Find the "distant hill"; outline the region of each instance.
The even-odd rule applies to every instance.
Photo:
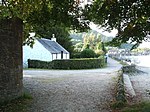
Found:
[[[100,35],[101,35],[101,39],[103,42],[107,42],[111,41],[114,37],[109,37],[102,34],[98,32],[93,30],[89,30],[88,32],[78,33],[71,33],[70,36],[75,44],[77,42],[82,42],[83,40],[83,36],[86,34],[90,34],[88,35],[92,34],[97,35],[95,36]]]
[[[122,43],[120,47],[122,49],[131,50],[134,44],[128,43]]]

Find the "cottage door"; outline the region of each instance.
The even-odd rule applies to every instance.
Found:
[[[63,51],[61,51],[61,59],[63,59]]]

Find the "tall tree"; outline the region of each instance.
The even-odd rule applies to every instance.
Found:
[[[88,47],[86,46],[89,46],[89,48],[95,51],[97,50],[101,50],[101,48],[97,46],[100,46],[101,44],[101,35],[97,34],[95,34],[91,32],[92,33],[88,33],[84,34],[82,38],[83,38],[83,45],[82,50]]]
[[[85,24],[79,20],[78,8],[78,4],[73,0],[62,0],[64,1],[58,0],[0,0],[0,40],[1,38],[0,45],[2,54],[0,59],[0,71],[1,69],[0,78],[0,103],[6,100],[9,100],[17,97],[21,95],[22,93],[22,79],[23,75],[22,70],[22,35],[23,33],[25,38],[28,38],[30,32],[32,31],[37,33],[38,35],[38,29],[41,27],[44,31],[48,27],[59,25],[65,27],[79,29],[85,28],[87,24]],[[21,26],[24,26],[24,34],[23,31],[23,27]]]
[[[115,28],[116,30],[117,28],[118,32],[117,38],[114,38],[114,41],[121,43],[124,43],[128,41],[136,42],[137,44],[142,42],[142,40],[146,40],[150,38],[150,0],[95,0],[92,5],[86,7],[84,11],[84,17],[89,20],[94,22],[94,23],[99,25],[109,31]]]

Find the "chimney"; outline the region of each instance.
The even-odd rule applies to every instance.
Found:
[[[55,34],[52,34],[52,36],[51,40],[56,42]]]

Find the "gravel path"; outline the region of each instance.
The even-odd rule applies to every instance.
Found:
[[[33,101],[29,108],[28,112],[111,112],[110,107],[109,109],[109,104],[113,99],[113,95],[112,91],[114,88],[116,82],[117,72],[120,68],[122,66],[115,61],[111,59],[108,59],[108,67],[102,69],[80,70],[25,70],[24,73],[24,85],[29,91],[33,96]]]

